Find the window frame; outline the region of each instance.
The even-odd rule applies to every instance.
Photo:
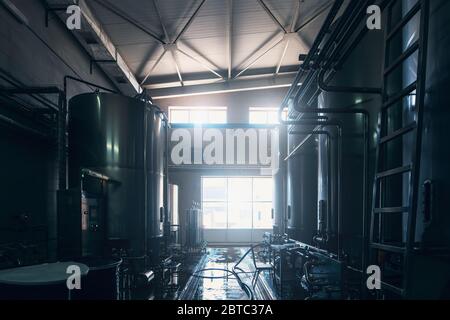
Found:
[[[248,114],[249,124],[256,125],[268,125],[279,124],[278,116],[277,115],[276,122],[270,122],[269,119],[269,114],[275,112],[278,114],[279,108],[267,107],[249,107]],[[266,122],[257,122],[251,121],[251,114],[253,113],[258,113],[265,114],[266,118]],[[283,119],[284,120],[286,121],[288,117],[288,108],[284,108],[282,113]]]
[[[241,229],[248,230],[246,229],[259,230],[267,230],[273,227],[272,223],[272,218],[270,218],[270,226],[268,225],[265,227],[255,227],[255,218],[256,212],[255,208],[259,204],[270,204],[273,209],[273,194],[269,200],[256,200],[255,193],[255,180],[262,179],[266,179],[271,181],[273,188],[273,177],[269,176],[201,176],[201,204],[203,215],[204,213],[204,204],[217,204],[221,205],[225,208],[226,212],[226,228],[216,227],[212,227],[203,225],[204,230],[237,230]],[[230,199],[229,190],[229,185],[231,179],[250,179],[251,185],[251,201],[242,200],[236,203],[249,204],[251,208],[251,227],[230,227],[230,208],[234,202]],[[204,181],[208,179],[225,179],[226,201],[208,200],[204,200]]]
[[[169,118],[169,122],[175,124],[226,124],[228,121],[228,108],[223,106],[169,106],[168,110]],[[175,111],[183,111],[188,113],[188,122],[172,122],[173,115],[171,114]],[[192,120],[193,114],[195,112],[200,112],[198,111],[208,112],[207,118],[208,117],[207,121],[203,122],[196,122]],[[210,121],[210,113],[215,111],[224,112],[225,114],[225,118],[224,122]]]

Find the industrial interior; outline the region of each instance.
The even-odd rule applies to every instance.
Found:
[[[450,300],[450,185],[450,154],[447,132],[450,115],[450,0],[6,0],[0,1],[0,181],[0,300],[359,300]]]

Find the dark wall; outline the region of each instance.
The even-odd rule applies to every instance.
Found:
[[[2,205],[0,212],[0,245],[7,243],[37,244],[40,251],[48,251],[50,258],[54,256],[56,245],[56,193],[58,182],[56,159],[56,143],[54,139],[42,140],[31,134],[27,134],[21,129],[16,129],[0,120],[0,178],[2,182],[0,189],[0,201]],[[101,70],[95,66],[92,76],[89,72],[90,58],[62,22],[50,12],[49,26],[45,27],[45,10],[42,1],[17,0],[12,2],[28,18],[29,26],[20,23],[0,4],[0,86],[11,87],[11,82],[25,86],[57,86],[62,89],[64,76],[69,75],[110,87],[111,83]],[[22,123],[31,116],[29,112],[23,113],[14,103],[7,108],[4,102],[0,100],[0,115],[4,114],[8,108],[8,117]],[[68,97],[91,90],[87,86],[74,83],[69,83]],[[27,215],[28,219],[17,219],[21,216]],[[29,255],[23,251],[21,255]]]

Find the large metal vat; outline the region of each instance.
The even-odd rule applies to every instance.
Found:
[[[309,140],[300,150],[287,161],[287,232],[290,238],[299,241],[312,245],[312,240],[316,230],[315,224],[317,207],[317,168],[318,170],[317,145],[315,138]],[[306,136],[290,135],[288,139],[292,151]]]
[[[80,189],[80,175],[82,169],[88,169],[106,176],[111,179],[106,185],[107,191],[106,208],[107,240],[120,240],[128,244],[128,255],[132,257],[150,257],[158,254],[159,239],[162,235],[164,175],[164,124],[158,110],[139,100],[118,95],[102,93],[91,93],[77,96],[70,100],[69,109],[69,184],[72,189]]]
[[[287,155],[287,128],[282,126],[278,129],[280,134],[278,134],[279,140],[279,168],[274,172],[273,179],[274,180],[273,187],[273,207],[272,211],[273,225],[273,230],[274,234],[285,234],[287,200],[286,199],[286,177],[287,163],[285,159]]]
[[[346,253],[354,267],[361,267],[363,244],[363,233],[364,227],[368,231],[370,203],[369,198],[372,193],[376,147],[376,136],[372,133],[376,132],[378,112],[381,105],[380,96],[355,93],[322,92],[318,100],[318,109],[366,109],[371,115],[367,118],[362,114],[341,114],[323,113],[328,117],[330,122],[337,122],[339,126],[331,126],[324,128],[332,138],[328,147],[328,139],[326,135],[319,136],[319,159],[318,210],[323,210],[323,206],[331,208],[327,232],[329,238],[326,247],[336,254]],[[343,67],[336,74],[330,84],[342,86],[380,88],[382,71],[380,67],[383,55],[382,38],[383,32],[369,32],[349,57]],[[365,138],[369,140],[369,154],[365,155]],[[365,123],[366,118],[370,120],[369,126],[370,133],[366,132]],[[341,146],[339,146],[339,128],[342,134]],[[369,164],[369,168],[365,168],[366,159]],[[331,155],[331,163],[327,160]],[[318,211],[318,216],[324,214]],[[330,147],[332,152],[327,153]]]

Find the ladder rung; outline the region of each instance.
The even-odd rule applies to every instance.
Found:
[[[374,213],[378,214],[391,213],[400,213],[409,212],[409,207],[387,207],[385,208],[376,208],[374,209]]]
[[[388,75],[395,69],[404,61],[416,51],[419,49],[419,41],[417,41],[413,44],[395,60],[385,71],[384,74],[386,76]]]
[[[384,109],[388,108],[400,100],[404,97],[408,95],[415,90],[416,90],[417,86],[417,81],[414,81],[414,82],[398,93],[391,98],[391,99],[384,103],[383,108]]]
[[[403,289],[387,283],[385,282],[381,282],[381,286],[383,290],[384,289],[392,292],[398,295],[402,296],[404,292],[404,290]]]
[[[395,139],[400,136],[402,136],[416,129],[417,125],[415,122],[409,125],[398,130],[385,137],[380,140],[380,144],[384,144]]]
[[[406,250],[404,249],[406,248],[395,246],[389,245],[377,243],[372,243],[371,246],[374,249],[376,249],[389,252],[396,253],[404,254]]]
[[[389,33],[389,35],[387,37],[387,41],[391,40],[392,37],[402,28],[411,20],[420,9],[421,7],[421,1],[418,1],[414,7],[405,15]]]
[[[410,165],[402,167],[401,167],[385,171],[377,174],[376,178],[379,179],[380,179],[384,178],[401,174],[408,172],[409,172],[412,170],[412,166]]]

